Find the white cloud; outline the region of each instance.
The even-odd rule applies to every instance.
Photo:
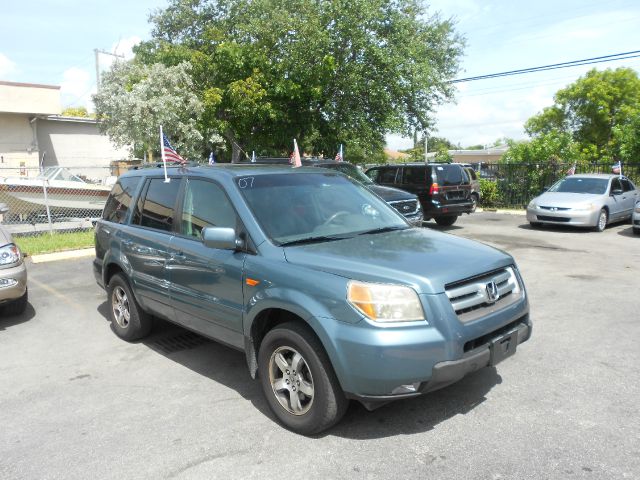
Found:
[[[119,58],[115,56],[116,55],[123,55],[125,60],[130,60],[134,57],[133,48],[143,40],[137,36],[132,36],[120,40],[112,45],[109,51],[113,53],[114,55],[109,55],[105,54],[100,54],[100,71],[108,70],[114,62]]]
[[[5,79],[9,78],[12,74],[17,72],[17,68],[15,63],[9,59],[6,55],[0,53],[0,79]]]
[[[86,70],[77,67],[73,67],[66,70],[63,74],[63,79],[61,83],[61,95],[63,107],[74,106],[83,106],[92,111],[93,107],[90,96],[95,92],[95,79],[93,74]]]

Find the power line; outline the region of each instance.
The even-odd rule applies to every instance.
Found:
[[[449,83],[458,83],[510,76],[566,68],[578,66],[594,64],[640,57],[640,50],[589,58],[540,66],[482,75],[453,80]]]

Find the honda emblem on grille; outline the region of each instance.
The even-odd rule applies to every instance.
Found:
[[[486,292],[488,300],[488,303],[494,303],[499,297],[498,289],[496,283],[492,281],[486,284]]]
[[[411,207],[409,205],[405,205],[404,207],[403,205],[403,210],[407,211],[410,210]]]

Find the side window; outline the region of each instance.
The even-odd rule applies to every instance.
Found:
[[[378,181],[380,183],[387,183],[391,184],[395,183],[396,173],[398,169],[394,167],[391,168],[386,168],[381,171],[380,174]]]
[[[236,228],[237,218],[230,201],[220,186],[208,181],[193,179],[187,179],[185,189],[183,206],[181,214],[181,233],[190,237],[201,238],[201,231],[208,226]]]
[[[622,186],[620,182],[620,179],[616,177],[612,179],[610,193],[613,193],[613,191],[618,190],[622,190]]]
[[[172,231],[173,227],[174,207],[178,194],[180,183],[180,179],[174,179],[166,184],[162,178],[150,180],[144,200],[141,202],[142,206],[139,213],[139,225],[165,231]]]
[[[475,180],[477,179],[476,172],[471,168],[467,168],[469,169],[465,169],[469,176],[471,180]]]
[[[625,179],[621,180],[621,181],[624,193],[625,192],[634,190],[634,187],[629,180]]]
[[[421,185],[425,184],[426,178],[426,167],[416,166],[418,167],[403,167],[403,175],[402,184],[415,185]]]
[[[126,217],[127,212],[130,207],[132,196],[138,185],[141,179],[140,177],[126,177],[118,180],[114,186],[110,194],[103,211],[103,219],[112,222],[119,223],[123,223]]]

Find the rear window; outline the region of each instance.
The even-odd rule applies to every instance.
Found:
[[[169,183],[165,183],[164,179],[158,178],[156,179],[151,179],[140,211],[139,225],[165,231],[172,231],[173,227],[174,209],[180,186],[180,179],[172,179]]]
[[[123,223],[130,206],[132,197],[141,179],[140,177],[126,177],[118,180],[114,186],[105,205],[103,212],[103,219],[112,222],[119,223]]]
[[[469,183],[461,167],[457,165],[436,165],[432,167],[437,177],[437,182],[440,186],[455,185],[459,185],[463,183]]]

